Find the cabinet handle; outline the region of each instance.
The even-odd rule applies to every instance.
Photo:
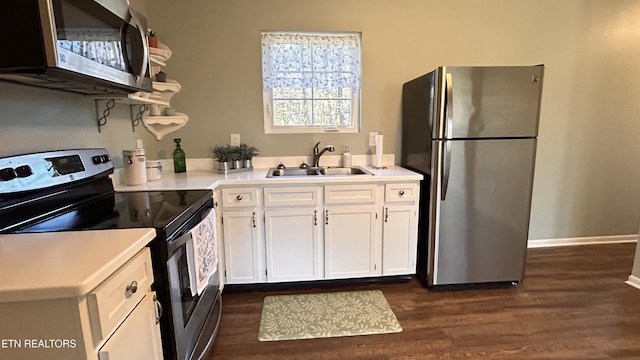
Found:
[[[405,191],[404,190],[400,190],[399,192],[399,196],[403,196],[405,193]]]
[[[241,201],[243,199],[242,195],[237,195],[236,198],[237,201]]]
[[[318,225],[317,224],[317,210],[314,210],[314,226]]]
[[[252,224],[255,229],[256,226],[256,212],[253,212],[252,215]]]
[[[134,294],[137,292],[138,286],[138,285],[136,281],[132,281],[132,283],[126,287],[126,291],[131,292],[129,293]]]
[[[214,202],[214,207],[217,208],[218,206],[218,202],[216,199]]]
[[[162,305],[157,298],[157,295],[154,295],[153,297],[153,301],[155,302],[158,312],[157,310],[157,315],[155,323],[158,324],[163,314],[163,309]]]
[[[389,217],[388,211],[388,207],[385,207],[385,217],[384,221],[385,223],[388,222],[388,215]]]
[[[329,223],[329,211],[327,210],[325,210],[325,225],[328,225]]]

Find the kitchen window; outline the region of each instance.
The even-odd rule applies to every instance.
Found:
[[[351,32],[329,33],[269,32],[262,32],[262,65],[264,116],[265,133],[359,132],[360,119],[361,61],[361,34]]]

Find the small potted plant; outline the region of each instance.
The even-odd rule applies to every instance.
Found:
[[[157,42],[158,40],[156,34],[152,31],[154,30],[149,29],[148,34],[148,41],[149,47],[152,47],[157,48],[158,44]]]
[[[220,171],[227,172],[230,168],[230,161],[232,160],[231,156],[232,152],[232,149],[230,145],[215,145],[212,150],[214,158],[218,163],[218,167]]]
[[[242,167],[242,153],[240,147],[241,146],[231,146],[230,151],[230,159],[233,163],[233,164],[232,168],[237,169],[241,169]]]
[[[252,158],[255,156],[259,155],[259,150],[254,146],[243,143],[238,146],[238,147],[241,154],[241,159],[243,163],[243,167],[247,168],[251,168],[252,166]]]

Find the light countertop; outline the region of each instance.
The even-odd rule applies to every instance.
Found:
[[[152,240],[156,234],[155,229],[114,229],[112,230],[60,232],[0,235],[0,302],[23,301],[75,297],[87,294],[125,263]]]
[[[171,170],[163,172],[160,180],[150,181],[141,185],[130,186],[114,183],[116,191],[144,191],[213,189],[221,185],[270,185],[299,183],[304,184],[324,184],[339,183],[395,181],[418,181],[422,179],[422,175],[398,166],[391,165],[386,169],[375,169],[370,166],[361,166],[374,174],[373,175],[337,176],[324,176],[320,178],[315,176],[299,177],[276,177],[270,178],[266,177],[269,168],[254,168],[254,170],[227,174],[220,174],[213,170],[189,170],[189,166],[186,173],[175,173]]]

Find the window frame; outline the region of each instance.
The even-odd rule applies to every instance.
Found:
[[[360,84],[357,89],[352,88],[351,101],[351,126],[337,125],[332,125],[328,126],[322,125],[294,126],[276,126],[273,122],[273,91],[270,89],[265,89],[264,82],[264,73],[262,73],[261,79],[263,91],[263,112],[264,130],[265,134],[297,134],[320,133],[359,133],[361,128],[361,110],[362,80],[359,81]],[[283,31],[280,33],[288,33],[304,35],[332,35],[357,34],[359,38],[360,64],[360,74],[362,74],[362,36],[360,32],[317,32]],[[279,33],[279,31],[263,31],[262,34],[267,33]],[[260,56],[263,62],[264,51]],[[313,102],[314,98],[309,99]],[[317,99],[322,100],[322,98]]]

